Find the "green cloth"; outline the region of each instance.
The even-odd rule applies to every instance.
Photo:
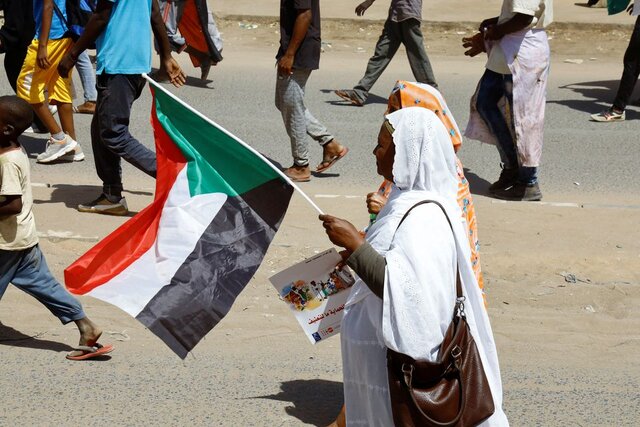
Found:
[[[608,0],[607,2],[608,14],[612,15],[625,11],[629,4],[630,4],[631,0]]]
[[[354,270],[375,295],[382,299],[384,294],[384,287],[386,263],[385,258],[381,255],[366,241],[347,259],[347,265]]]

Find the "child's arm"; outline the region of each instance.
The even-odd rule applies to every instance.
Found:
[[[58,66],[58,72],[62,77],[66,78],[76,62],[79,55],[99,37],[106,27],[110,19],[113,6],[113,2],[108,0],[98,0],[97,6],[95,11],[91,16],[87,24],[81,37],[76,42],[63,58]]]
[[[22,199],[20,195],[8,195],[4,196],[0,196],[0,217],[16,215],[20,214],[22,210]]]
[[[174,86],[179,87],[183,85],[186,81],[186,77],[180,66],[173,58],[171,54],[171,49],[167,34],[165,25],[161,15],[157,0],[152,0],[151,25],[156,41],[158,42],[160,54],[161,63],[160,71],[166,73],[170,81]]]
[[[42,69],[47,69],[51,66],[48,57],[47,46],[49,38],[49,34],[51,26],[53,14],[53,0],[44,0],[43,3],[42,20],[38,42],[37,65]]]

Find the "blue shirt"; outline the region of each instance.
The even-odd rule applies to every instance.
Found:
[[[110,0],[113,4],[111,15],[106,28],[96,41],[97,59],[96,74],[137,74],[148,73],[151,69],[152,47],[151,22],[151,0]]]
[[[54,40],[63,38],[68,29],[54,8],[52,15],[52,21],[49,34],[49,39]],[[33,0],[34,17],[36,30],[35,39],[39,39],[42,22],[44,0]],[[58,7],[66,19],[66,0],[54,0],[54,2]]]

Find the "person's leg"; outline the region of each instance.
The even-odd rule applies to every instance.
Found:
[[[37,299],[55,316],[64,324],[74,321],[80,334],[79,346],[91,346],[96,343],[102,332],[86,315],[79,301],[70,294],[53,276],[48,268],[46,261],[38,245],[33,247],[19,252],[21,255],[17,263],[17,267],[11,281],[13,285]]]
[[[323,124],[316,119],[306,107],[303,115],[305,115],[306,129],[307,133],[313,140],[317,142],[322,146],[332,141],[334,137]]]
[[[0,248],[0,301],[8,286],[13,280],[17,269],[18,269],[23,251],[15,251],[1,250]]]
[[[85,49],[78,57],[76,64],[76,68],[80,77],[84,95],[84,104],[80,105],[76,110],[78,112],[92,114],[95,110],[95,104],[97,99],[96,82],[95,72],[88,53]]]
[[[401,43],[401,35],[399,29],[399,24],[388,19],[385,23],[382,33],[375,47],[374,55],[369,59],[365,73],[363,77],[353,89],[357,97],[364,103],[370,90],[389,64],[397,51]]]
[[[421,22],[416,19],[409,19],[399,23],[402,35],[402,41],[406,49],[409,62],[414,76],[418,82],[428,84],[436,88],[438,87],[436,81],[434,73],[424,45],[423,35],[421,29]]]
[[[638,16],[627,48],[624,57],[624,69],[617,94],[613,104],[614,111],[622,113],[628,104],[640,74],[640,16]]]
[[[31,105],[37,117],[39,118],[51,135],[53,137],[58,136],[63,132],[62,128],[58,124],[50,110],[48,105],[43,102],[32,104]]]
[[[518,166],[518,182],[527,185],[537,184],[537,167],[532,167]],[[513,75],[504,75],[504,95],[509,105],[509,111],[513,112]],[[516,160],[517,158],[517,145],[514,140],[514,146],[516,154]],[[515,135],[515,130],[510,134]],[[510,122],[513,123],[513,118]]]
[[[52,275],[49,270],[44,257],[37,244],[35,247],[24,250],[17,269],[12,280],[12,284],[21,290],[31,295],[43,304],[55,316],[64,324],[84,318],[86,316],[79,302],[72,296],[65,289]]]
[[[7,78],[14,92],[17,93],[17,82],[27,54],[28,44],[26,45],[12,45],[8,46],[5,54],[4,63]],[[36,128],[42,131],[45,131],[45,125],[35,113],[33,121]]]
[[[103,74],[100,78],[104,87],[98,108],[99,120],[99,141],[110,151],[117,156],[125,160],[148,175],[155,178],[157,170],[155,153],[146,147],[131,135],[129,126],[132,104],[139,97],[146,82],[141,75],[111,75]],[[98,171],[99,176],[103,173],[107,179],[103,179],[104,186],[121,185],[119,166],[115,169],[110,161],[107,170]]]
[[[304,88],[312,70],[302,69],[294,69],[292,75],[287,77],[281,76],[277,76],[276,91],[276,106],[281,113],[286,130],[290,139],[292,156],[294,161],[294,167],[309,169],[309,158],[307,136],[307,119],[305,114],[306,108],[304,104]]]
[[[498,142],[498,150],[503,164],[506,169],[514,169],[518,167],[517,154],[513,136],[502,112],[498,106],[500,99],[505,96],[505,76],[486,69],[479,86],[476,105],[479,114],[496,138]]]

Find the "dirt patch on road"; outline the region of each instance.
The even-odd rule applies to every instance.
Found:
[[[632,25],[568,23],[554,23],[548,30],[553,55],[569,58],[582,57],[603,59],[610,58],[620,58],[626,47],[632,30]],[[371,54],[383,27],[384,20],[323,19],[323,51],[364,53]],[[225,41],[236,48],[254,48],[267,46],[276,49],[279,42],[279,29],[278,18],[271,17],[228,15],[219,19],[219,25]],[[461,38],[475,33],[478,23],[474,22],[433,22],[425,21],[423,25],[425,41],[429,54],[444,56],[456,56],[463,55],[464,50],[461,45]]]

